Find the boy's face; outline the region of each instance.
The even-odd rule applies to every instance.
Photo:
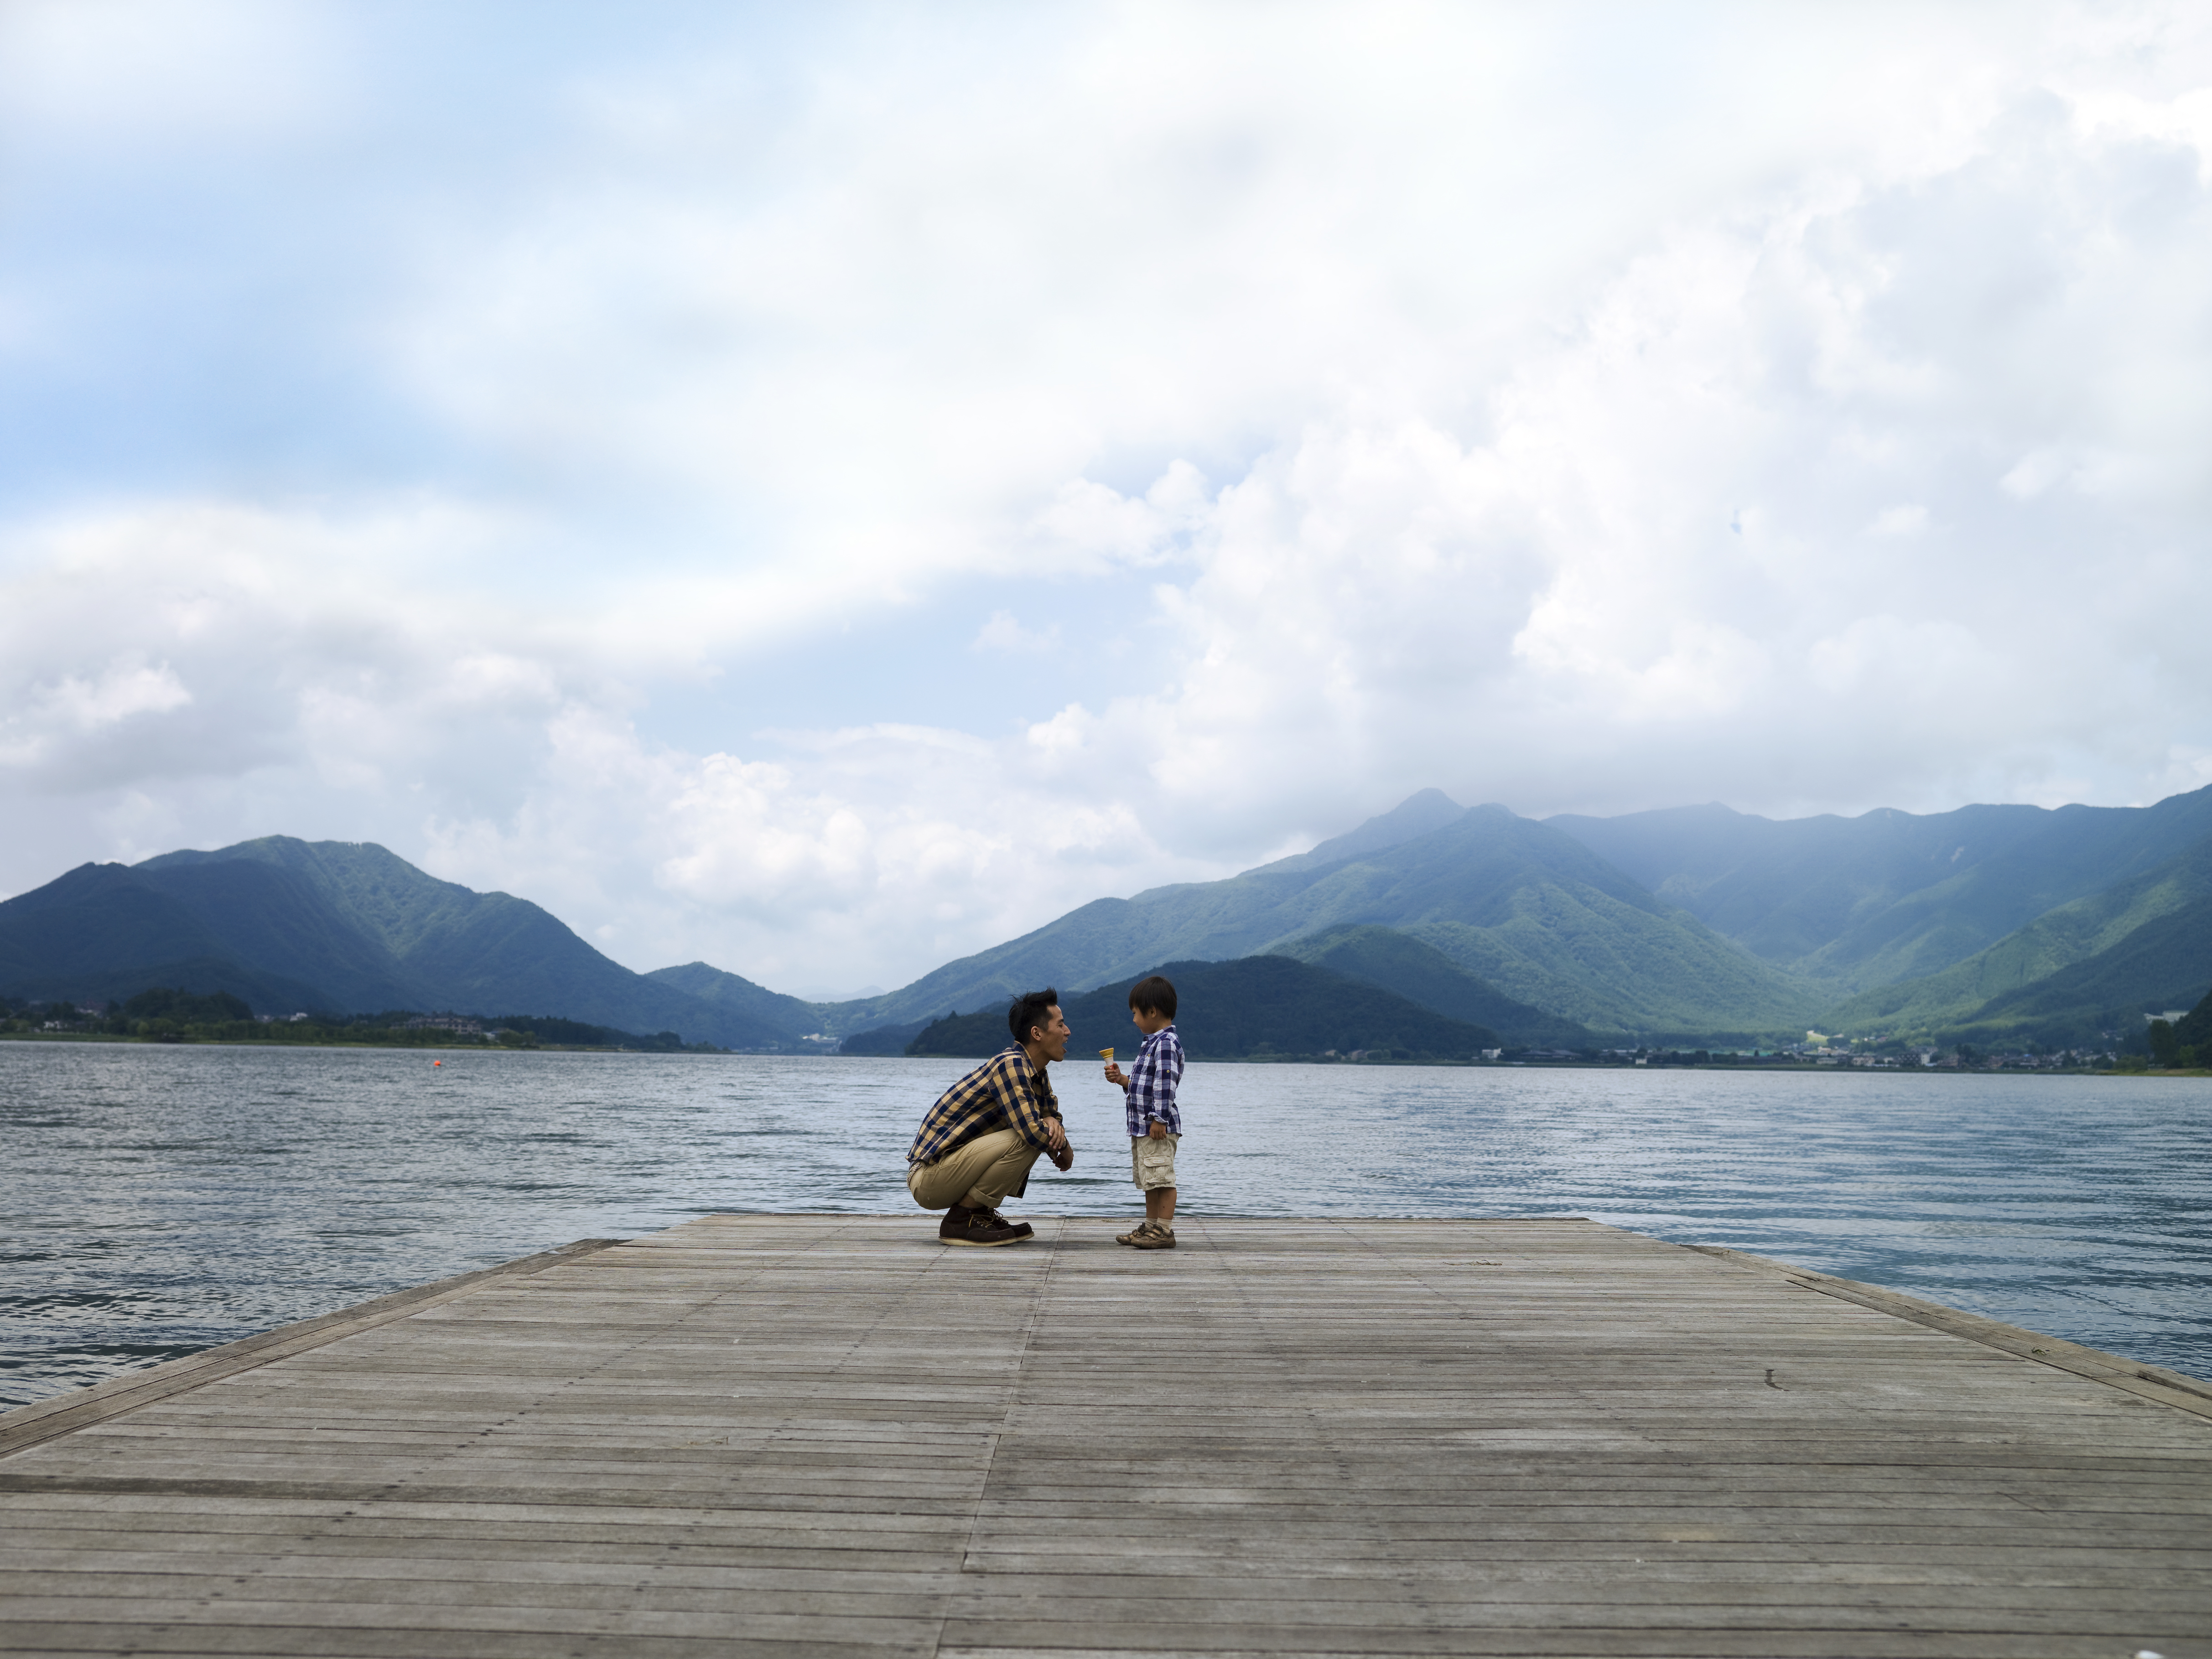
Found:
[[[1133,1021],[1144,1034],[1150,1036],[1164,1029],[1173,1022],[1165,1013],[1133,1007],[1132,1013]]]

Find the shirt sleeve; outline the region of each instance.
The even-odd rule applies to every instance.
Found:
[[[1058,1115],[1057,1103],[1046,1083],[1024,1056],[1009,1055],[1009,1062],[994,1079],[994,1092],[1010,1122],[1028,1143],[1042,1147],[1049,1146],[1049,1139],[1044,1119]]]
[[[1128,1097],[1134,1122],[1140,1127],[1156,1121],[1170,1126],[1176,1083],[1180,1072],[1180,1045],[1170,1036],[1166,1041],[1147,1040],[1131,1071],[1132,1085]]]

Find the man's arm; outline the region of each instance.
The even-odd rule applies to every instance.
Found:
[[[996,1081],[999,1098],[1010,1122],[1027,1142],[1057,1152],[1066,1146],[1065,1130],[1055,1111],[1050,1115],[1038,1097],[1037,1080],[1030,1063],[1024,1056],[1019,1064],[1008,1064]]]

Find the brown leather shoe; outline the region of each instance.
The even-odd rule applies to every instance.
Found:
[[[1133,1248],[1139,1249],[1171,1249],[1176,1248],[1176,1238],[1172,1228],[1157,1222],[1149,1222],[1128,1240]]]
[[[939,1226],[939,1237],[941,1243],[974,1247],[990,1247],[1018,1243],[1033,1236],[1034,1229],[1027,1223],[1008,1224],[994,1211],[953,1206]]]

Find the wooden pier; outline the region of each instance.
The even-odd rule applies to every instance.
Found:
[[[1183,1220],[1176,1252],[1119,1249],[1109,1222],[1043,1220],[1033,1243],[993,1251],[943,1249],[921,1212],[898,1218],[716,1216],[625,1243],[592,1242],[312,1322],[0,1416],[0,1651],[14,1654],[494,1656],[918,1655],[949,1659],[1193,1655],[2128,1656],[2212,1656],[2212,1389],[2173,1374],[1769,1261],[1676,1247],[1588,1221]]]

